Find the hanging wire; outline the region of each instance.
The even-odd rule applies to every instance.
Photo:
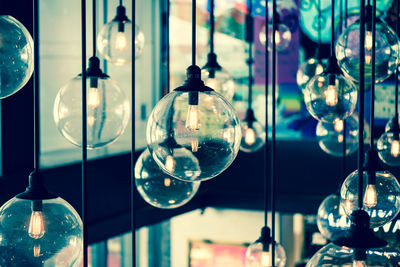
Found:
[[[276,172],[276,110],[276,60],[277,62],[276,53],[276,36],[275,32],[277,31],[277,20],[278,16],[277,9],[277,0],[273,0],[272,3],[273,16],[272,17],[273,21],[272,30],[272,137],[271,148],[272,152],[271,163],[271,203],[272,221],[271,225],[272,239],[272,250],[271,252],[272,266],[275,266],[275,227],[275,218],[276,214],[275,210],[276,190],[275,186]]]
[[[33,101],[33,105],[34,135],[34,168],[38,173],[40,166],[40,108],[39,104],[40,98],[39,85],[39,72],[40,68],[39,61],[39,4],[39,0],[34,0],[33,3],[34,4],[33,11],[33,29],[35,45],[34,46],[34,72],[33,76],[34,82],[33,88],[34,90]]]
[[[92,3],[92,35],[93,41],[92,39],[93,45],[93,57],[97,56],[96,55],[96,22],[96,13],[97,9],[96,4],[96,0],[93,0]]]
[[[214,0],[210,0],[210,53],[214,53],[214,39],[215,25],[214,8]]]
[[[371,81],[371,89],[370,110],[370,127],[371,131],[370,136],[370,144],[371,150],[374,146],[374,135],[375,123],[374,119],[375,107],[375,69],[376,55],[375,57],[376,50],[376,46],[375,42],[376,38],[376,0],[373,0],[372,11],[372,52],[372,57],[371,64],[372,62]]]
[[[254,32],[252,12],[252,0],[248,0],[248,13],[246,16],[246,42],[247,40],[249,46],[248,55],[248,69],[249,75],[248,80],[249,84],[248,89],[248,109],[252,109],[252,101],[253,79],[253,52]],[[267,27],[266,29],[266,34],[267,32]]]
[[[267,227],[268,225],[268,210],[269,206],[267,193],[269,178],[268,168],[269,164],[269,160],[268,153],[269,149],[268,140],[268,109],[269,77],[269,53],[268,49],[269,41],[269,37],[268,30],[269,32],[268,19],[268,5],[266,5],[265,10],[265,28],[266,32],[265,49],[265,96],[266,100],[265,109],[265,131],[266,137],[265,142],[264,155],[265,159],[264,170],[265,181],[264,182],[264,226]]]
[[[82,56],[82,212],[83,234],[83,266],[86,267],[88,266],[88,246],[87,211],[87,113],[86,84],[86,0],[81,0],[81,20]]]
[[[122,6],[123,5],[123,1],[121,0],[119,0],[119,5]]]
[[[321,5],[321,0],[318,0],[318,5],[317,9],[318,15],[318,44],[317,49],[319,54],[321,52],[319,51],[321,46],[322,41],[320,40],[322,39],[321,34],[321,26],[322,28],[321,23],[322,18]],[[318,57],[320,56],[318,55],[317,55]]]
[[[331,43],[330,56],[333,57],[334,57],[335,53],[334,49],[335,33],[335,29],[334,25],[335,19],[335,0],[332,0],[331,5]]]
[[[196,65],[196,0],[192,0],[192,65]]]
[[[398,123],[398,97],[399,81],[399,77],[398,79],[399,73],[399,68],[396,68],[395,81],[395,121],[394,119],[393,123]],[[400,7],[399,9],[400,2],[398,1],[397,0],[396,10],[397,17],[396,15],[396,32],[398,36],[399,34],[399,25]]]
[[[132,116],[131,123],[131,180],[131,219],[132,247],[132,266],[136,266],[136,209],[135,211],[136,203],[135,198],[136,194],[135,177],[134,169],[135,165],[135,149],[136,145],[135,140],[135,107],[136,107],[135,102],[135,48],[135,35],[136,26],[135,28],[136,20],[136,1],[132,0],[132,38],[132,48],[131,55],[132,59],[131,64],[131,77],[131,87],[132,91],[131,96],[131,112]]]
[[[359,87],[359,129],[358,140],[359,144],[358,153],[358,173],[359,177],[358,186],[358,206],[361,211],[363,204],[363,168],[364,146],[364,102],[365,82],[364,77],[365,69],[365,0],[360,0],[360,41],[359,45],[360,53],[360,73],[359,82],[360,80]]]

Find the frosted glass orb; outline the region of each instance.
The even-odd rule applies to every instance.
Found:
[[[325,122],[332,123],[339,120],[343,120],[350,116],[354,112],[357,101],[357,89],[353,83],[342,75],[338,74],[332,74],[324,72],[324,73],[313,77],[308,83],[303,91],[304,99],[307,109],[312,116],[318,120]]]
[[[291,40],[291,33],[289,27],[282,23],[277,24],[277,29],[275,32],[275,37],[276,47],[277,51],[281,51],[284,50],[289,47]],[[264,47],[266,42],[266,37],[265,24],[260,31],[259,36],[259,37],[260,42]],[[272,33],[273,31],[272,24],[269,24],[269,31],[268,40],[269,44],[268,49],[272,51]]]
[[[299,87],[302,91],[305,88],[310,79],[312,79],[314,76],[322,74],[326,66],[323,62],[315,58],[309,58],[309,59],[302,63],[299,68],[297,72],[296,80]]]
[[[375,185],[367,185],[368,177],[367,172],[364,170],[363,181],[364,186],[363,209],[370,215],[370,224],[372,228],[379,227],[389,222],[395,218],[399,212],[400,208],[400,186],[396,178],[390,173],[386,171],[380,171],[376,172],[376,181]],[[353,211],[358,209],[358,171],[356,170],[349,175],[343,183],[340,191],[341,199],[341,203],[348,217]]]
[[[64,200],[60,198],[33,201],[21,199],[14,197],[3,205],[0,209],[0,266],[72,266],[79,267],[82,260],[83,244],[82,221],[73,207]]]
[[[31,35],[24,26],[17,20],[11,16],[5,15],[1,15],[0,18],[0,99],[10,96],[20,90],[29,81],[34,69],[34,44]]]
[[[198,190],[201,182],[185,182],[168,175],[161,170],[155,162],[148,149],[146,149],[139,157],[135,165],[135,182],[138,192],[146,202],[155,207],[165,209],[171,209],[183,206],[187,203],[194,197]]]
[[[347,216],[343,208],[340,204],[340,198],[338,194],[331,194],[324,199],[320,205],[318,209],[317,218],[317,225],[320,232],[326,239],[330,240],[334,240],[339,237],[343,236],[350,227],[350,220]]]
[[[103,147],[117,140],[123,133],[129,121],[130,113],[130,105],[128,100],[124,93],[113,80],[106,76],[101,77],[87,76],[87,149],[93,149]],[[68,141],[77,146],[82,146],[82,76],[78,75],[61,88],[55,99],[53,113],[54,120],[59,131]]]
[[[108,61],[116,65],[121,65],[130,64],[132,59],[131,55],[132,53],[132,22],[128,20],[122,22],[115,19],[110,22],[104,25],[101,29],[98,35],[97,39],[97,43],[98,49],[101,55]],[[143,33],[137,25],[135,25],[135,59],[142,54],[145,42],[145,38]],[[121,23],[123,31],[120,31],[121,27]]]
[[[323,151],[330,155],[338,157],[343,157],[343,142],[346,141],[346,155],[349,155],[355,152],[358,148],[358,116],[354,114],[345,120],[340,120],[333,123],[327,123],[319,121],[316,128],[316,134],[319,145]],[[369,134],[369,128],[367,124],[365,124],[365,129],[364,134],[366,138]]]
[[[241,135],[240,122],[234,109],[224,97],[214,91],[197,91],[187,92],[174,90],[160,100],[151,113],[147,125],[147,141],[149,149],[158,165],[167,173],[176,178],[186,181],[197,181],[211,179],[225,170],[234,160],[239,150]],[[198,105],[189,105],[189,94],[191,100],[194,96],[198,101]]]
[[[252,153],[257,151],[263,147],[265,143],[265,140],[266,136],[264,127],[257,121],[254,121],[250,122],[246,120],[242,122],[242,136],[241,141],[240,150],[247,153]]]
[[[330,242],[329,244],[320,249],[307,263],[306,267],[328,266],[343,267],[356,267],[379,266],[384,266],[388,267],[393,266],[398,266],[398,262],[400,261],[400,253],[396,250],[392,248],[388,247],[365,249],[364,259],[360,260],[356,259],[355,255],[356,253],[356,249],[352,249],[344,246],[338,246]]]
[[[272,244],[269,245],[267,249],[263,249],[264,246],[262,242],[258,242],[256,241],[249,246],[246,251],[245,256],[245,267],[273,267],[271,254],[272,248]],[[286,262],[286,254],[284,248],[277,242],[275,242],[275,265],[273,266],[280,267],[284,267]]]
[[[222,69],[218,70],[210,69],[203,69],[201,74],[204,80],[205,85],[213,89],[217,92],[219,93],[227,99],[225,100],[231,101],[234,95],[235,91],[235,84],[232,78],[232,77],[228,71],[222,68]]]
[[[386,79],[395,71],[399,61],[399,40],[396,33],[390,28],[388,24],[377,17],[376,28],[376,54],[375,77],[375,82],[380,82]],[[344,31],[339,37],[336,43],[336,56],[339,65],[344,74],[350,77],[354,81],[359,81],[360,59],[360,51],[359,46],[360,34],[360,22],[358,19],[357,21],[344,30]],[[371,84],[372,64],[372,30],[368,30],[368,28],[372,29],[371,22],[366,24],[365,45],[365,80],[366,84]]]
[[[384,132],[380,137],[378,140],[377,145],[378,154],[380,159],[386,164],[393,167],[400,166],[400,138],[399,133],[395,134],[394,132]]]

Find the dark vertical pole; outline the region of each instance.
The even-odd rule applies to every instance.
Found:
[[[395,77],[395,121],[392,123],[398,123],[398,96],[399,78],[398,79],[399,72],[399,68],[396,68]],[[399,25],[400,7],[399,9],[400,2],[398,1],[397,0],[396,9],[396,32],[398,36],[399,34]]]
[[[331,3],[331,43],[330,56],[333,57],[335,56],[335,50],[334,46],[335,36],[335,29],[334,25],[335,19],[335,0],[332,0]]]
[[[92,0],[92,31],[93,53],[93,57],[97,56],[96,55],[96,22],[96,10],[97,12],[96,4],[96,0]]]
[[[196,65],[196,0],[192,0],[192,65]]]
[[[33,109],[34,117],[34,169],[39,172],[40,164],[40,108],[39,104],[40,104],[39,78],[40,68],[39,62],[40,58],[39,49],[39,0],[33,0],[33,22],[34,44],[34,87],[33,85],[34,91],[34,97],[33,102],[34,111]]]
[[[373,0],[372,11],[372,52],[372,59],[371,64],[372,62],[371,81],[371,89],[370,110],[370,126],[371,130],[370,137],[370,144],[371,150],[374,146],[374,131],[375,129],[374,124],[375,126],[374,118],[375,104],[374,106],[375,98],[375,67],[376,59],[375,54],[376,50],[376,46],[375,42],[376,38],[376,0]]]
[[[361,210],[363,206],[363,171],[364,141],[364,102],[365,82],[364,78],[365,68],[364,70],[365,64],[365,0],[360,0],[360,48],[359,46],[360,52],[360,59],[359,96],[359,131],[358,140],[359,144],[358,157],[358,172],[359,176],[358,193],[358,206]]]
[[[214,39],[215,25],[214,8],[214,0],[210,0],[210,53],[214,53]]]
[[[248,109],[252,109],[252,100],[253,78],[253,53],[254,31],[254,26],[253,28],[254,23],[252,15],[252,0],[248,0],[248,13],[246,16],[246,42],[247,40],[249,46],[248,55],[248,69],[249,75],[248,100]],[[268,34],[268,29],[266,24],[266,34]]]
[[[268,8],[266,5],[265,10],[265,27],[266,31],[265,52],[265,95],[266,99],[265,110],[265,135],[266,133],[265,142],[265,148],[264,155],[265,159],[264,170],[265,179],[264,184],[264,226],[267,227],[268,225],[268,212],[269,206],[267,193],[269,178],[268,180],[269,175],[268,171],[269,161],[269,157],[268,153],[269,149],[268,142],[268,96],[269,88],[268,90],[269,84],[269,54],[268,47],[269,43],[268,24]]]

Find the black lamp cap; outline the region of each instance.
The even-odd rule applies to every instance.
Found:
[[[207,61],[205,65],[201,68],[204,69],[218,71],[220,71],[222,68],[217,61],[217,55],[214,53],[212,53],[210,52],[207,57]]]
[[[366,158],[364,163],[364,167],[367,172],[368,176],[368,184],[370,184],[374,185],[376,182],[376,171],[378,171],[380,165],[379,164],[379,159],[377,151],[372,147],[366,152],[365,156]]]
[[[330,56],[328,61],[328,65],[326,70],[325,71],[326,74],[336,74],[341,75],[342,73],[338,65],[337,60],[335,56]]]
[[[27,200],[38,200],[53,199],[57,198],[57,196],[49,192],[48,191],[45,186],[43,177],[40,172],[39,172],[35,170],[29,175],[29,184],[25,191],[17,195],[16,198]]]
[[[366,249],[383,247],[387,245],[387,242],[375,236],[374,232],[370,227],[370,218],[367,212],[363,210],[355,210],[351,215],[351,224],[350,228],[345,236],[339,238],[333,241],[334,244],[338,246],[344,246],[355,249]]]
[[[116,15],[113,20],[116,21],[120,22],[124,22],[129,21],[128,17],[126,15],[126,10],[124,6],[120,5],[118,5],[116,11]]]
[[[249,123],[252,123],[256,121],[256,120],[253,109],[252,108],[248,108],[246,112],[246,114],[244,120],[245,121]]]
[[[174,89],[175,91],[186,92],[201,92],[214,91],[212,88],[205,86],[204,82],[201,79],[201,69],[196,65],[192,65],[187,68],[186,72],[187,74],[187,78],[183,85]]]
[[[266,226],[264,226],[261,230],[261,234],[259,238],[259,239],[256,240],[256,242],[264,244],[263,245],[263,251],[268,251],[271,244],[272,243],[271,232],[270,228]]]
[[[86,75],[91,77],[104,78],[109,78],[109,76],[107,74],[103,73],[101,69],[100,68],[100,59],[95,56],[89,58],[89,62],[88,67],[86,71]]]
[[[392,118],[391,122],[391,126],[389,130],[387,131],[393,133],[394,137],[395,140],[399,140],[400,130],[399,122],[399,118],[397,114]]]

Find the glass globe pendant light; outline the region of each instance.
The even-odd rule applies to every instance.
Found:
[[[331,54],[329,60],[327,69],[321,74],[313,77],[308,83],[303,91],[304,99],[307,109],[312,116],[318,120],[325,122],[333,123],[339,120],[343,120],[350,116],[354,111],[357,101],[357,89],[353,83],[342,75],[337,65],[336,59],[334,55],[334,13],[332,13],[331,44]],[[332,12],[334,12],[334,6],[332,6]]]
[[[399,45],[399,40],[396,33],[392,30],[388,24],[382,20],[378,18],[375,24],[376,30],[376,36],[375,40],[376,44],[376,64],[374,69],[375,75],[375,82],[381,82],[386,79],[394,73],[399,63],[399,54],[400,50]],[[361,21],[357,20],[344,31],[339,37],[336,44],[336,56],[340,67],[344,74],[349,77],[354,81],[359,82],[359,67],[360,61],[359,34]],[[372,24],[372,8],[370,4],[366,5],[365,44],[364,49],[365,53],[365,82],[370,85],[371,82],[372,70]]]
[[[207,63],[203,66],[202,71],[202,76],[205,77],[205,85],[213,89],[217,92],[224,96],[228,101],[231,101],[234,95],[235,91],[235,84],[229,72],[221,67],[217,61],[217,56],[214,52],[214,34],[215,28],[214,5],[214,0],[210,0],[210,52],[208,55]]]
[[[262,148],[265,143],[266,134],[262,126],[258,121],[255,116],[252,106],[253,88],[254,79],[253,74],[253,56],[254,22],[252,14],[252,0],[248,0],[248,12],[246,16],[246,40],[249,45],[249,57],[247,61],[249,70],[248,100],[248,105],[245,117],[241,124],[242,132],[242,137],[240,146],[240,150],[244,152],[249,153],[255,152]],[[266,51],[267,56],[269,51]]]
[[[100,148],[115,142],[124,132],[129,121],[130,113],[130,106],[123,90],[106,74],[100,69],[100,60],[96,56],[96,44],[94,41],[93,46],[93,55],[89,60],[89,65],[86,71],[87,93],[87,149],[93,149]],[[79,74],[60,89],[54,101],[53,116],[55,123],[61,135],[71,143],[77,146],[82,146],[82,135],[81,131],[82,98],[81,92],[82,84],[82,74]],[[96,22],[95,13],[93,11],[93,39],[95,36]],[[95,0],[92,5],[95,6]]]
[[[176,178],[186,181],[199,181],[213,178],[228,168],[235,158],[239,149],[241,134],[240,123],[236,112],[230,103],[221,95],[205,85],[201,78],[201,69],[195,65],[195,59],[196,1],[192,2],[192,66],[187,67],[187,79],[184,84],[171,92],[161,99],[154,108],[150,115],[147,125],[146,137],[149,149],[155,161],[163,171]]]
[[[277,51],[282,51],[288,48],[290,44],[291,40],[291,32],[288,26],[281,21],[280,20],[279,15],[277,15],[275,19],[277,20],[278,25],[276,30],[275,31],[275,39]],[[271,41],[272,42],[272,37],[274,31],[272,29],[272,25],[268,23],[268,37],[266,35],[266,28],[267,20],[264,25],[262,27],[260,31],[259,36],[260,43],[264,46],[266,45],[267,39]],[[271,42],[268,47],[273,47]]]
[[[0,99],[6,98],[20,90],[29,81],[34,69],[34,60],[33,53],[34,46],[32,38],[27,29],[17,20],[14,17],[6,15],[0,15],[0,93]]]
[[[122,65],[129,64],[131,61],[132,43],[130,42],[132,34],[132,22],[126,15],[126,10],[121,0],[118,7],[117,6],[116,15],[113,20],[103,26],[100,31],[97,38],[97,43],[100,54],[108,61],[116,65]],[[135,23],[135,56],[136,58],[142,54],[145,42],[145,38],[143,33]]]

